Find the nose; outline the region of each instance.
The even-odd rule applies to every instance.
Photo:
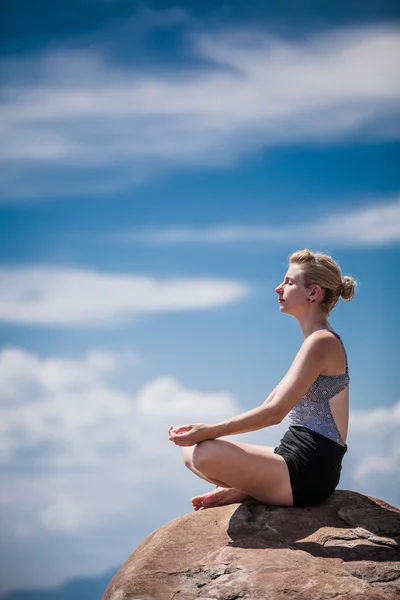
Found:
[[[280,295],[282,292],[282,285],[279,285],[276,289],[275,287],[275,292]]]

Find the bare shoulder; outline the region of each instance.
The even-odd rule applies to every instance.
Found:
[[[334,348],[339,344],[340,346],[340,342],[334,334],[329,331],[325,330],[318,330],[310,335],[304,340],[303,345],[310,349],[321,351],[325,349]]]
[[[310,340],[316,352],[321,354],[321,366],[323,367],[321,373],[323,375],[332,376],[342,374],[346,366],[346,355],[342,341],[332,332],[324,330],[318,330],[307,339],[314,338],[314,340]]]
[[[305,338],[293,362],[292,367],[305,369],[305,367],[315,369],[321,372],[325,369],[329,361],[329,357],[332,353],[333,345],[336,338],[328,332],[319,330]]]
[[[327,367],[328,363],[341,345],[340,342],[336,336],[330,332],[325,330],[318,330],[306,338],[303,343],[299,353],[303,356],[305,360],[314,361],[319,365],[321,372]]]

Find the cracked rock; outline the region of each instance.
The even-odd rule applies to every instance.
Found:
[[[109,584],[102,600],[327,600],[333,598],[340,600],[394,600],[400,597],[400,510],[380,500],[349,491],[336,490],[326,502],[317,506],[293,508],[270,506],[250,499],[242,503],[195,512],[174,520],[151,534],[137,547]]]

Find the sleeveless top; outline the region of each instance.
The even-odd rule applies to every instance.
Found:
[[[325,329],[325,331],[329,331],[335,335],[341,343],[345,354],[346,362],[346,372],[343,374],[330,376],[320,375],[301,399],[293,408],[289,414],[290,425],[305,427],[328,438],[342,446],[346,446],[340,434],[331,411],[329,400],[345,389],[349,384],[349,378],[347,354],[340,336],[335,332],[331,330]]]

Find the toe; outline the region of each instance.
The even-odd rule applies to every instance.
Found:
[[[220,502],[222,501],[222,494],[218,493],[213,493],[215,494],[211,495],[210,496],[203,499],[203,504],[208,506],[212,505],[216,505]]]
[[[205,498],[209,497],[212,492],[211,493],[207,493],[196,496],[192,498],[192,502],[202,502]]]
[[[191,498],[191,501],[193,505],[201,505],[203,501],[203,495],[202,495]]]
[[[192,502],[197,502],[201,501],[201,500],[203,496],[204,495],[201,495],[197,496],[191,498]]]

